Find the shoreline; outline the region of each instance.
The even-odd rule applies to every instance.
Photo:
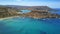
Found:
[[[0,18],[0,20],[4,20],[12,18],[19,17],[21,16],[12,16],[10,17]]]
[[[26,17],[24,16],[12,16],[10,17],[0,18],[0,20],[5,20],[14,18],[19,17]],[[41,18],[35,17],[31,17],[29,18],[40,19],[44,19],[46,18]],[[49,19],[48,17],[47,19]],[[59,17],[58,19],[60,19]]]

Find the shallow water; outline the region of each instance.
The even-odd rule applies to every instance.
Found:
[[[55,18],[45,19],[37,19],[26,17],[17,17],[13,18],[4,20],[0,20],[0,34],[60,34],[60,19]],[[59,11],[58,14],[60,14]],[[52,13],[54,13],[53,11]],[[23,11],[23,13],[24,13],[24,12]],[[57,12],[56,11],[56,13],[57,13]]]
[[[22,10],[21,9],[22,13],[28,13],[32,11],[30,10]]]
[[[0,21],[0,34],[60,34],[60,19],[51,19],[53,18],[49,19],[44,19],[46,20],[40,19],[36,19],[25,17],[26,18],[22,17],[18,17],[20,18],[16,18],[8,19]]]

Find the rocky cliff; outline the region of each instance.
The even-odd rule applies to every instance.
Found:
[[[46,11],[41,11],[35,10],[33,11],[24,15],[28,16],[26,17],[38,18],[60,18],[60,15],[56,14],[51,14],[50,12]]]
[[[49,12],[47,11],[51,10],[52,10],[52,9],[46,6],[0,6],[0,18],[8,17],[12,16],[16,16],[17,15],[29,17],[36,18],[60,18],[60,15],[56,14],[52,14]],[[23,9],[33,10],[30,12],[25,14],[21,14],[20,10],[24,10]]]

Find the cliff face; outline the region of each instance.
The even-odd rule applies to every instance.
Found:
[[[7,17],[15,15],[17,15],[17,10],[11,8],[5,7],[0,7],[0,18]]]
[[[60,15],[54,14],[49,13],[51,12],[45,11],[40,11],[36,10],[34,11],[33,11],[29,13],[25,14],[26,16],[34,18],[60,18]]]

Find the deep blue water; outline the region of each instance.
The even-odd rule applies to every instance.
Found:
[[[60,16],[60,8],[56,8],[53,10],[57,10],[55,11],[48,11],[54,14],[59,14]]]
[[[0,34],[60,34],[60,19],[54,18],[46,19],[48,18],[44,19],[37,19],[26,17],[16,17],[14,18],[2,20],[0,20]]]

